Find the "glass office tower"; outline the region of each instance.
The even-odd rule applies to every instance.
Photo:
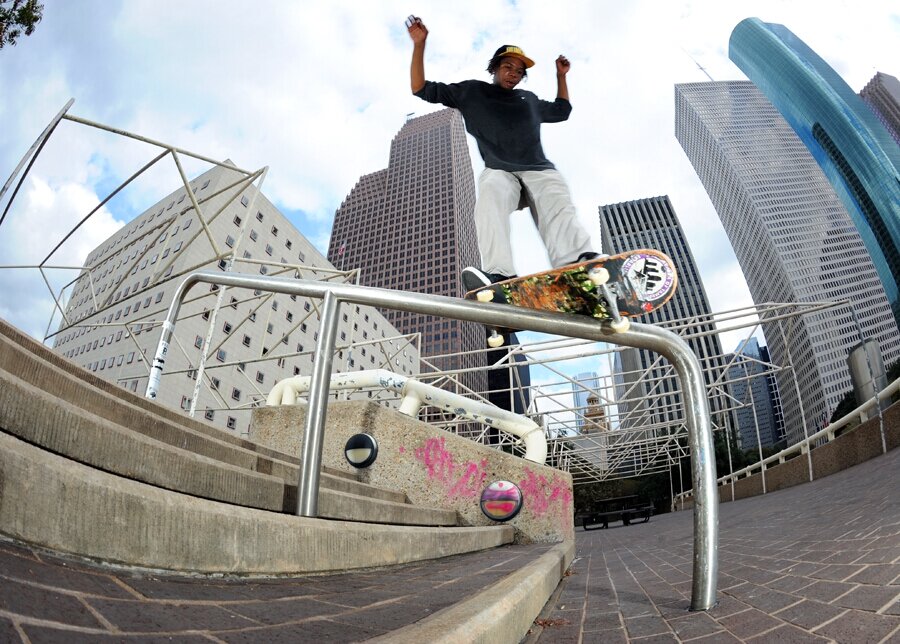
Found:
[[[811,152],[850,214],[871,256],[891,305],[895,320],[900,327],[900,149],[884,126],[863,101],[831,67],[799,38],[783,25],[765,23],[757,18],[747,18],[735,27],[729,42],[729,56],[779,111]]]

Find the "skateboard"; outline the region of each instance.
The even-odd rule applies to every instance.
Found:
[[[666,303],[673,295],[677,286],[677,275],[673,262],[664,253],[649,249],[640,249],[620,254],[588,261],[480,287],[466,293],[465,298],[482,302],[492,302],[533,309],[588,316],[608,321],[613,332],[625,332],[630,326],[629,318],[652,312]],[[500,347],[504,342],[504,329],[493,328],[488,339],[489,347]]]

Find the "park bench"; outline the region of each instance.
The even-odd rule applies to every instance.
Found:
[[[645,502],[641,502],[640,496],[634,495],[603,500],[598,504],[596,511],[580,514],[576,519],[576,525],[579,518],[585,531],[609,527],[609,523],[621,520],[625,526],[635,523],[643,523],[648,522],[653,511],[653,505]]]

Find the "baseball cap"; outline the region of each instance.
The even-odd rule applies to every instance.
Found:
[[[521,48],[511,45],[504,45],[498,48],[493,57],[492,60],[496,60],[505,57],[514,57],[523,61],[526,69],[531,67],[535,64],[534,61],[526,56]]]

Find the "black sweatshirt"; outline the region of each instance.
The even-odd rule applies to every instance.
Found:
[[[567,119],[572,109],[569,100],[558,98],[553,102],[542,100],[529,91],[518,89],[509,90],[498,85],[477,80],[469,80],[458,83],[448,84],[429,81],[415,95],[426,101],[458,109],[464,117],[467,131],[475,138],[486,167],[508,171],[521,171],[554,169],[554,165],[544,156],[540,138],[540,125],[545,122],[559,122]]]

